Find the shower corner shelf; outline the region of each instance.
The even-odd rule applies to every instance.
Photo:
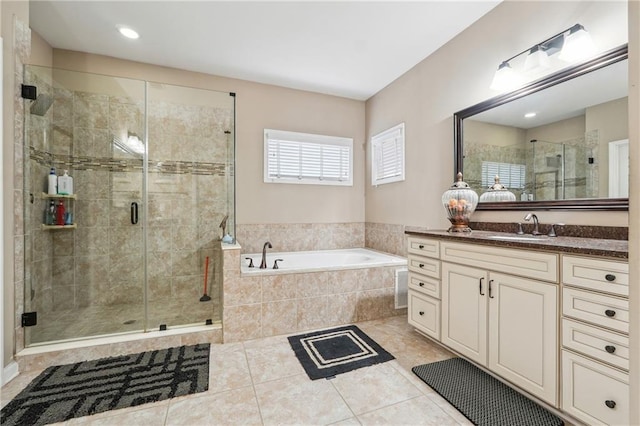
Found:
[[[41,228],[44,230],[48,230],[65,229],[75,229],[77,228],[77,224],[65,225],[49,225],[41,224]]]
[[[69,195],[57,194],[53,195],[49,194],[43,192],[42,194],[41,192],[41,198],[46,199],[71,199],[76,200],[77,198],[76,194]]]

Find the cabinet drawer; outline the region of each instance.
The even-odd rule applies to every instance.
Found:
[[[588,424],[629,425],[629,395],[628,374],[622,372],[613,368],[605,366],[567,351],[562,351],[563,365],[563,395],[562,406],[563,410]]]
[[[628,296],[629,292],[629,286],[628,263],[571,256],[563,256],[562,281],[567,284],[593,290],[605,292],[623,296]]]
[[[440,245],[439,241],[430,239],[426,239],[415,237],[408,237],[408,252],[411,253],[434,258],[439,258],[440,252]]]
[[[440,262],[441,261],[425,257],[410,255],[408,258],[408,269],[413,272],[420,274],[426,275],[426,276],[439,279],[440,277]]]
[[[440,300],[440,281],[432,278],[429,278],[420,274],[416,274],[412,272],[409,275],[409,288],[425,294]]]
[[[563,319],[562,323],[563,333],[563,346],[565,347],[626,370],[629,370],[629,340],[628,336],[621,335],[616,333],[566,319]]]
[[[629,305],[628,300],[565,287],[563,290],[563,315],[582,320],[601,326],[625,333],[629,332]]]
[[[440,301],[429,297],[409,289],[408,298],[408,322],[419,330],[437,340],[440,340]]]
[[[554,282],[558,282],[558,255],[510,248],[501,248],[472,244],[441,242],[441,260],[447,261],[520,276]]]

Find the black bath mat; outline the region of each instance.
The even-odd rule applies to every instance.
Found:
[[[202,392],[208,390],[209,360],[209,343],[190,346],[184,346],[123,356],[106,358],[66,365],[49,367],[38,376],[19,394],[1,410],[1,422],[2,426],[17,425],[44,425],[115,409],[130,407],[193,393]]]
[[[294,336],[288,338],[292,348],[309,377],[313,380],[330,377],[360,368],[388,361],[395,358],[356,326],[346,326]]]
[[[451,359],[413,367],[412,371],[422,380],[448,401],[475,425],[500,426],[556,426],[563,425],[563,421],[558,417],[539,405],[462,358]]]

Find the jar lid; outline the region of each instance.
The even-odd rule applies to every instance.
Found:
[[[508,190],[505,186],[500,183],[500,178],[497,174],[494,179],[495,183],[487,189],[489,190],[487,191],[508,191]]]
[[[458,172],[457,177],[457,181],[449,188],[454,189],[469,189],[470,187],[467,183],[462,180],[463,176],[461,172]]]

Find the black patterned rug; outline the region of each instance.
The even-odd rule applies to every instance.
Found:
[[[564,424],[562,420],[544,408],[462,358],[451,359],[413,367],[412,371],[422,380],[448,401],[475,425],[500,426],[559,426]]]
[[[294,336],[288,337],[291,346],[310,379],[314,380],[333,376],[360,368],[392,360],[394,357],[363,332],[357,326],[345,326]]]
[[[19,394],[1,410],[1,422],[2,426],[25,425],[44,425],[115,409],[130,407],[193,393],[202,392],[208,390],[209,362],[209,343],[190,346],[184,346],[117,357],[106,358],[66,365],[49,367],[38,376]]]

